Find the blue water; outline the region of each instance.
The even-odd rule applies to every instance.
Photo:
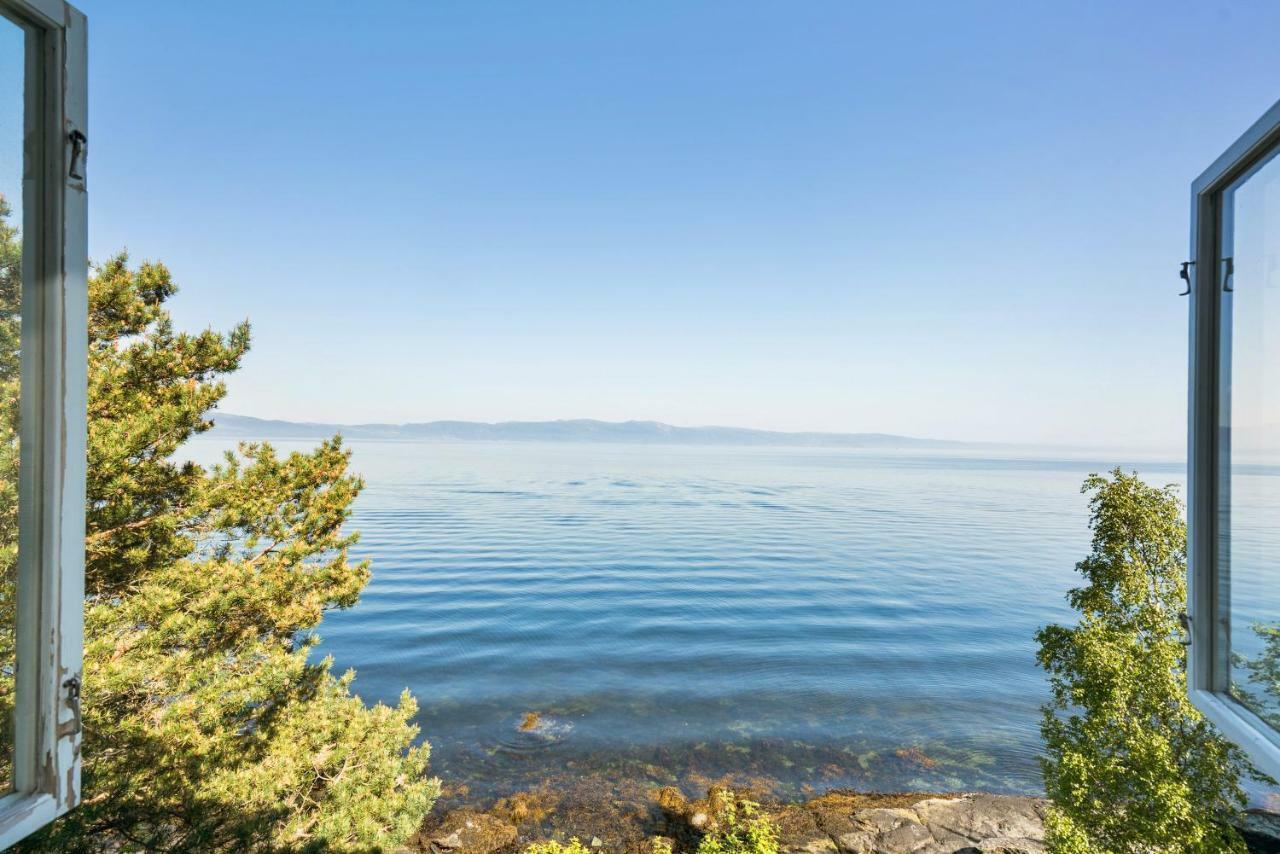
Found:
[[[354,688],[364,699],[393,702],[405,687],[418,696],[422,731],[433,745],[432,769],[450,782],[495,795],[561,776],[603,771],[666,785],[727,777],[764,779],[783,790],[834,786],[1039,792],[1037,709],[1047,692],[1035,663],[1033,633],[1047,622],[1071,619],[1063,600],[1089,539],[1081,480],[1090,472],[1125,463],[1159,483],[1182,481],[1182,463],[1116,458],[1038,459],[988,453],[873,453],[844,450],[579,444],[356,442],[353,466],[368,479],[351,524],[363,533],[355,555],[372,559],[373,578],[356,607],[324,618],[321,651],[358,673]],[[212,458],[215,441],[195,442],[196,458]],[[539,718],[522,732],[529,711]]]

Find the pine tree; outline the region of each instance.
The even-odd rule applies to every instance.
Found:
[[[1046,791],[1053,803],[1048,815],[1047,840],[1052,851],[1074,854],[1146,854],[1150,852],[1245,852],[1244,842],[1226,820],[1245,806],[1240,775],[1256,773],[1236,747],[1223,739],[1190,703],[1186,695],[1185,648],[1180,641],[1178,616],[1186,606],[1186,531],[1177,497],[1170,488],[1158,489],[1116,468],[1110,478],[1092,475],[1082,489],[1091,495],[1092,552],[1076,566],[1087,583],[1067,596],[1080,618],[1074,627],[1051,625],[1037,633],[1040,665],[1049,673],[1052,700],[1044,709],[1041,729],[1047,748],[1042,762]]]
[[[337,436],[307,453],[279,454],[268,444],[244,444],[211,469],[180,460],[182,443],[211,427],[210,413],[225,394],[224,377],[238,369],[251,344],[247,322],[226,332],[176,333],[164,304],[177,290],[167,269],[156,262],[131,267],[123,253],[96,268],[89,285],[89,412],[83,725],[83,804],[26,845],[32,850],[94,851],[128,849],[189,851],[374,850],[400,843],[416,829],[438,792],[438,783],[426,777],[427,745],[414,746],[416,704],[406,691],[396,706],[367,706],[351,692],[353,674],[334,675],[329,660],[311,661],[316,626],[327,609],[351,607],[369,578],[369,566],[348,556],[357,535],[343,529],[363,482],[349,471],[349,454]],[[17,400],[16,351],[18,234],[10,227],[0,230],[0,404]],[[0,419],[0,484],[16,482],[16,436],[8,405]],[[14,499],[0,486],[0,538],[12,536]],[[13,555],[0,546],[6,589],[0,607],[11,603]],[[0,672],[0,702],[11,696]]]

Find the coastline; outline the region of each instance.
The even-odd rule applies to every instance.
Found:
[[[574,839],[598,854],[650,854],[668,850],[675,854],[694,854],[701,836],[715,825],[713,804],[717,795],[753,801],[776,828],[779,854],[1043,854],[1047,800],[1041,797],[973,792],[864,792],[838,788],[796,800],[738,786],[713,784],[698,795],[673,786],[655,787],[643,780],[613,778],[592,774],[547,784],[488,801],[469,800],[456,790],[446,792],[401,854],[518,854],[536,842],[568,843]],[[1259,808],[1248,810],[1234,822],[1252,854],[1280,854],[1280,814]]]
[[[717,796],[754,801],[777,829],[780,854],[866,854],[902,851],[930,854],[971,851],[1037,854],[1043,852],[1045,800],[1037,797],[968,792],[918,792],[872,793],[835,789],[797,801],[783,800],[748,788],[713,785],[699,794],[669,786],[656,788],[642,781],[609,779],[593,775],[517,793],[488,803],[462,804],[456,793],[444,797],[407,850],[437,854],[515,854],[534,842],[549,840],[566,843],[575,837],[594,851],[652,854],[656,842],[677,852],[693,852],[701,835],[716,823],[712,806]]]

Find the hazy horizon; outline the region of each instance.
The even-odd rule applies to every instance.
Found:
[[[647,425],[691,431],[740,431],[788,437],[805,436],[856,437],[883,437],[909,440],[923,444],[934,443],[936,447],[950,445],[960,448],[1020,448],[1067,451],[1122,451],[1145,450],[1160,456],[1179,456],[1185,450],[1180,446],[1152,444],[1140,445],[1036,442],[1032,441],[993,441],[985,439],[946,439],[925,435],[896,433],[885,431],[770,430],[730,424],[676,424],[652,418],[636,418],[608,420],[585,417],[569,417],[531,420],[525,419],[500,419],[492,421],[465,418],[411,419],[393,422],[347,417],[335,420],[317,420],[272,418],[218,409],[211,414],[212,420],[263,422],[267,424],[333,428],[416,427],[450,424],[490,427],[590,424],[609,426]],[[246,426],[236,427],[240,433],[215,428],[215,432],[246,437],[253,432]]]
[[[368,421],[630,419],[783,431],[876,432],[950,440],[1085,446],[1181,447],[1185,430],[1186,308],[1175,270],[1186,257],[1189,182],[1273,102],[1279,5],[1151,3],[1056,6],[1002,2],[911,8],[840,3],[460,4],[385,3],[372,15],[326,0],[306,7],[83,0],[92,24],[90,251],[99,262],[122,248],[167,263],[182,291],[171,301],[176,329],[225,328],[250,317],[255,346],[230,384],[225,410],[297,421],[340,422],[349,411]],[[1176,44],[1231,44],[1209,65]],[[18,72],[0,56],[0,77]]]

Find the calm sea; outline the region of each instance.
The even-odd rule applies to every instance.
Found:
[[[372,560],[373,578],[356,607],[324,618],[320,651],[358,674],[354,688],[365,700],[393,702],[406,687],[417,696],[434,772],[476,794],[498,795],[566,775],[614,773],[656,784],[690,784],[730,776],[793,791],[815,788],[1039,790],[1037,711],[1047,692],[1034,658],[1033,633],[1045,623],[1071,619],[1063,597],[1088,546],[1086,503],[1078,488],[1086,474],[1122,464],[1159,483],[1183,481],[1181,461],[1135,461],[1131,456],[1043,459],[991,452],[868,452],[822,449],[636,446],[595,444],[355,442],[354,467],[368,479],[352,522],[363,534],[356,553]],[[193,442],[193,457],[210,461],[228,442]],[[279,442],[285,451],[312,443]]]

